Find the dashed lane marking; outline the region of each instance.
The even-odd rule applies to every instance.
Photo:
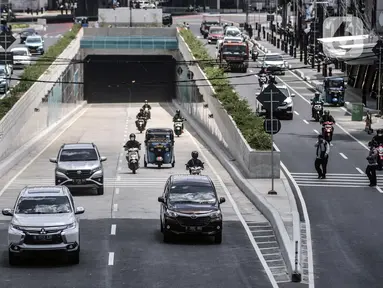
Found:
[[[108,260],[108,264],[109,266],[113,266],[114,264],[114,252],[109,252]]]
[[[111,233],[109,234],[113,235],[116,235],[116,224],[112,224],[111,227]]]
[[[356,169],[359,173],[363,175],[364,174],[365,174],[360,168],[356,167]]]
[[[339,154],[345,159],[348,159],[345,154],[344,154],[340,152]]]
[[[303,120],[304,123],[308,124],[310,123],[306,120]]]

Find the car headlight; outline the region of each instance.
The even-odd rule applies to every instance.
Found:
[[[97,167],[93,169],[92,170],[91,172],[92,174],[101,170],[101,166]]]
[[[211,219],[212,218],[221,218],[221,212],[219,211],[217,211],[210,214]]]
[[[169,217],[176,218],[174,217],[178,217],[178,214],[175,212],[168,209],[165,211],[165,215]]]
[[[154,150],[154,148],[152,147],[148,150],[151,152],[155,151]]]
[[[169,150],[169,148],[166,148],[165,151],[168,152]]]
[[[57,172],[65,174],[67,171],[64,169],[60,168],[56,168],[56,172]]]
[[[73,229],[77,227],[77,223],[75,222],[74,222],[70,224],[65,227],[65,230],[69,229]]]
[[[285,99],[283,103],[284,104],[291,104],[292,102],[292,98],[289,97]]]
[[[39,46],[38,49],[43,49],[43,46]]]
[[[17,230],[22,231],[21,227],[17,225],[11,224],[10,223],[10,227],[13,229]]]

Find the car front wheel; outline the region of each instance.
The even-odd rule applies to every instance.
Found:
[[[222,232],[217,233],[214,237],[214,242],[217,244],[221,244],[222,242]]]
[[[79,264],[80,262],[80,246],[76,251],[70,252],[66,252],[68,253],[67,258],[68,256],[68,262],[71,264]]]
[[[20,261],[19,255],[15,255],[17,254],[10,251],[9,252],[9,263],[11,266],[18,265]]]

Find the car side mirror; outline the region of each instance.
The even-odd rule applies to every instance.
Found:
[[[13,212],[12,209],[10,209],[6,208],[8,209],[3,209],[2,212],[3,215],[6,216],[13,216]]]
[[[163,203],[165,203],[164,197],[160,196],[159,198],[158,196],[158,202]]]
[[[297,96],[294,94],[289,95],[292,97],[293,97]]]
[[[57,159],[55,158],[51,158],[48,160],[52,163],[57,163]]]
[[[85,211],[86,210],[82,207],[77,207],[75,210],[75,214],[78,215],[79,214],[83,214]]]
[[[101,157],[100,160],[102,162],[106,161],[107,159],[107,157]]]
[[[220,205],[221,204],[225,202],[226,202],[226,201],[225,197],[220,197],[219,200]]]

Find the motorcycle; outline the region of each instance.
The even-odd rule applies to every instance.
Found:
[[[325,122],[321,125],[323,125],[322,132],[323,130],[323,136],[325,140],[329,143],[332,141],[333,127],[334,122]]]
[[[380,170],[382,169],[383,161],[383,144],[381,144],[383,143],[379,144],[378,149],[378,169]]]
[[[137,121],[137,128],[141,134],[145,129],[146,127],[146,120],[142,118],[139,118]]]
[[[139,148],[130,148],[127,153],[126,155],[126,159],[128,162],[128,168],[132,170],[133,174],[136,174],[136,170],[138,170],[139,166]],[[125,145],[124,148],[126,149]]]
[[[315,103],[313,107],[313,114],[314,112],[313,117],[317,123],[320,119],[323,115],[323,103]]]
[[[198,166],[190,167],[186,164],[184,165],[186,165],[186,169],[189,170],[190,175],[200,175],[202,170],[203,170],[203,168]]]
[[[151,116],[150,109],[146,107],[144,110],[144,116],[147,120],[151,119]]]
[[[178,119],[178,120],[174,122],[174,131],[176,136],[179,137],[183,132],[182,126],[183,122],[181,119]]]

